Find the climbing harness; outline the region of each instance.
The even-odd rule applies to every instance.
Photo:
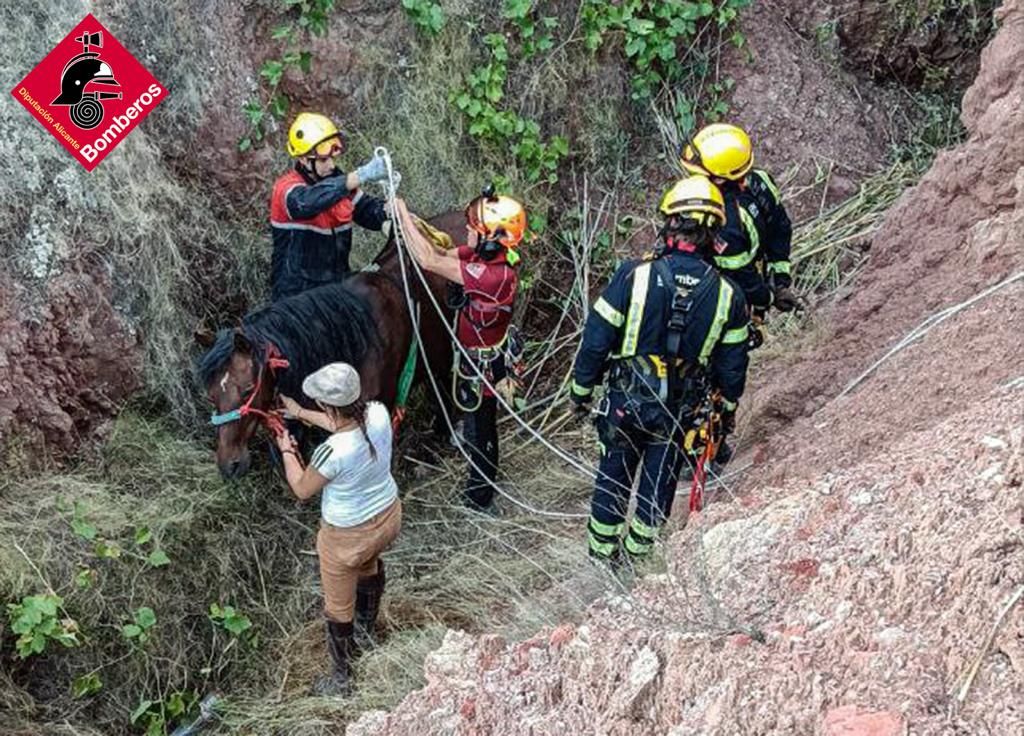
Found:
[[[217,427],[237,421],[250,414],[259,417],[263,425],[275,436],[279,436],[285,432],[284,423],[279,413],[274,411],[269,412],[256,408],[252,405],[261,390],[265,371],[269,370],[272,374],[279,369],[287,369],[290,365],[288,360],[283,356],[274,344],[268,343],[266,353],[266,361],[260,365],[254,386],[248,397],[239,408],[227,412],[211,414],[210,424]]]

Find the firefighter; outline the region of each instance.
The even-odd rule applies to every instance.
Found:
[[[759,345],[763,338],[759,327],[771,305],[784,313],[798,307],[798,300],[791,288],[791,271],[790,258],[792,227],[775,182],[767,172],[754,168],[751,141],[745,131],[735,125],[716,123],[705,127],[683,146],[680,164],[691,173],[709,177],[720,189],[725,200],[726,222],[718,234],[720,251],[715,254],[714,265],[742,288],[752,312],[755,329],[752,333],[753,346]]]
[[[500,390],[512,381],[512,375],[521,357],[521,348],[511,322],[518,284],[517,264],[520,259],[517,250],[525,234],[527,218],[524,206],[512,197],[495,195],[491,186],[481,196],[472,200],[466,208],[467,244],[449,251],[436,246],[421,234],[401,199],[396,200],[397,211],[412,255],[423,268],[444,277],[459,287],[453,306],[458,308],[457,339],[470,358],[457,349],[453,391],[455,402],[464,413],[463,436],[470,460],[465,500],[469,508],[495,514],[494,499],[499,457],[497,426],[497,398],[481,377]],[[502,391],[507,403],[508,394]]]
[[[387,175],[384,160],[378,155],[352,172],[346,173],[338,168],[336,160],[346,149],[342,134],[330,119],[318,113],[302,112],[290,126],[286,150],[295,162],[294,168],[275,181],[270,204],[270,220],[273,242],[271,269],[271,297],[274,301],[344,278],[350,271],[349,261],[353,223],[370,230],[380,231],[388,220],[384,201],[366,194],[359,188],[363,185],[384,180]]]
[[[723,399],[723,429],[732,432],[737,403],[744,389],[748,357],[748,314],[743,292],[711,267],[716,233],[725,220],[724,199],[716,186],[705,176],[694,176],[677,182],[662,198],[659,209],[664,219],[655,249],[642,259],[629,261],[620,266],[590,312],[575,363],[570,395],[579,416],[588,415],[594,387],[607,375],[606,393],[594,412],[602,451],[588,526],[590,555],[604,561],[619,562],[623,547],[632,561],[648,554],[669,511],[677,479],[683,423],[710,390],[719,390]],[[625,518],[633,484],[639,472],[636,509],[627,531]]]

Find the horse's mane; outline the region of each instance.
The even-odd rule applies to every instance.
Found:
[[[278,389],[283,393],[302,401],[301,383],[306,376],[330,362],[343,361],[359,367],[368,351],[377,342],[376,327],[368,304],[343,282],[315,288],[271,304],[245,316],[242,321],[241,332],[250,345],[257,365],[266,361],[268,345],[273,344],[289,362],[289,369],[276,372]],[[222,329],[217,334],[214,344],[197,362],[196,373],[203,386],[207,386],[228,362],[235,349],[235,329]]]

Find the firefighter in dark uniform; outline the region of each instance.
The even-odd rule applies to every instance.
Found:
[[[270,220],[273,242],[271,269],[271,299],[275,301],[343,278],[349,273],[353,223],[380,232],[388,219],[384,201],[366,194],[359,188],[364,184],[384,180],[387,175],[384,159],[376,156],[353,172],[343,173],[334,160],[343,153],[345,146],[341,133],[330,119],[320,114],[304,112],[299,114],[289,130],[287,151],[295,161],[294,169],[280,177],[274,185],[270,205]]]
[[[517,265],[520,259],[517,249],[521,244],[526,231],[527,215],[523,205],[512,197],[495,195],[489,186],[481,196],[470,202],[466,209],[467,243],[449,250],[438,247],[422,235],[401,199],[396,200],[397,212],[412,255],[423,268],[444,277],[458,287],[456,336],[470,358],[456,349],[453,392],[456,404],[464,413],[463,435],[470,462],[465,498],[469,508],[495,513],[494,499],[499,457],[497,425],[497,398],[480,377],[500,391],[508,402],[512,394],[503,390],[512,384],[514,370],[522,352],[511,322],[518,285]]]
[[[682,429],[708,391],[719,390],[723,401],[723,430],[732,431],[737,403],[744,389],[748,357],[749,318],[743,292],[711,267],[716,232],[725,219],[721,192],[704,176],[694,176],[677,182],[664,196],[659,207],[665,221],[656,248],[649,256],[622,264],[589,314],[575,365],[570,395],[580,415],[588,411],[593,389],[607,373],[607,389],[595,412],[602,452],[592,500],[588,530],[590,555],[603,560],[619,561],[622,546],[633,560],[648,554],[671,507],[677,480]],[[636,511],[626,531],[625,518],[633,484],[638,473]]]
[[[751,309],[755,330],[752,334],[753,346],[759,345],[763,338],[759,327],[771,305],[782,311],[790,311],[798,306],[797,297],[791,289],[791,271],[790,258],[792,227],[776,184],[767,172],[753,168],[753,154],[750,140],[745,131],[735,125],[719,123],[704,127],[682,148],[681,165],[691,173],[709,177],[720,189],[725,200],[726,222],[718,235],[720,242],[714,261],[719,270],[742,288]]]

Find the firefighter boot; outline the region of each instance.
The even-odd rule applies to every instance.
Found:
[[[354,628],[356,648],[360,651],[367,651],[373,648],[376,644],[374,633],[375,624],[378,616],[385,587],[385,569],[383,560],[378,560],[378,572],[373,576],[359,579],[356,592],[356,604]]]
[[[326,623],[328,648],[331,658],[333,667],[330,673],[319,678],[314,685],[313,693],[320,696],[342,696],[350,694],[352,690],[351,671],[351,661],[353,654],[353,638],[354,628],[352,622],[340,623],[329,620]]]

